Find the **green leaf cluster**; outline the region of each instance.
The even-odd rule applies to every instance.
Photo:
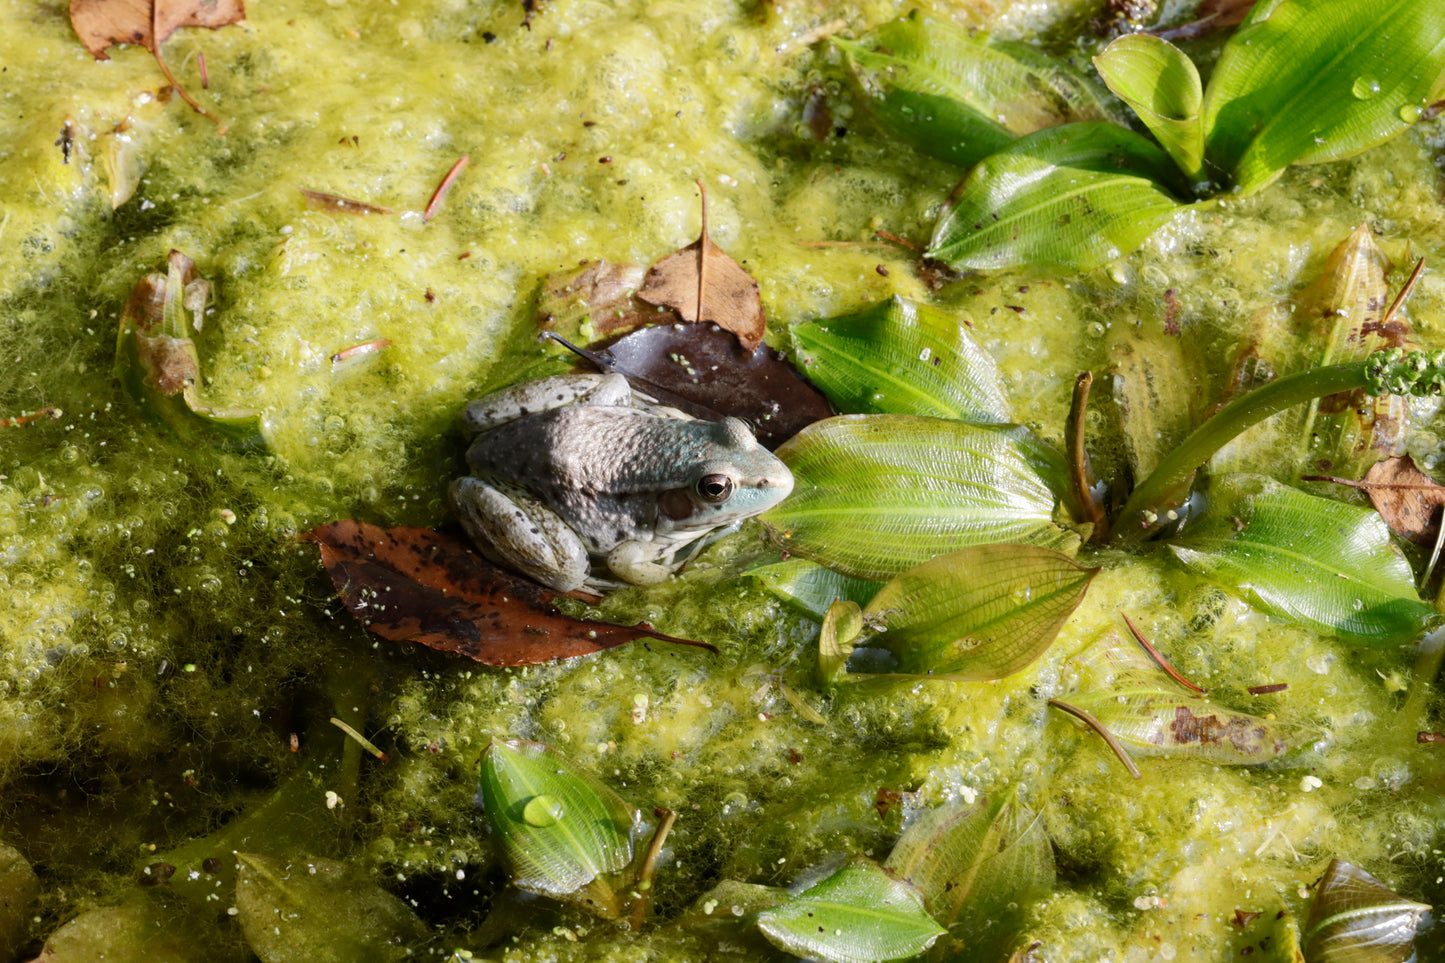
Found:
[[[1082,80],[1071,98],[1061,96],[1047,78],[1071,75],[1060,61],[1049,75],[1038,52],[973,39],[937,21],[914,16],[893,22],[854,42],[837,42],[882,127],[933,156],[972,167],[939,216],[927,253],[957,269],[996,269],[1029,262],[1085,270],[1127,253],[1189,203],[1226,189],[1249,195],[1267,186],[1291,165],[1329,162],[1378,146],[1408,128],[1445,87],[1445,6],[1408,0],[1370,4],[1347,0],[1262,0],[1226,45],[1207,85],[1187,55],[1163,39],[1138,34],[1118,38],[1093,61],[1104,82],[1134,113],[1155,141],[1114,124]],[[1018,92],[1031,84],[1032,99]]]

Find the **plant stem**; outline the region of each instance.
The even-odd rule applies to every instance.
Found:
[[[1144,539],[1159,522],[1157,514],[1182,497],[1194,472],[1236,436],[1261,421],[1291,406],[1316,398],[1368,387],[1367,364],[1363,361],[1317,368],[1283,377],[1236,399],[1216,413],[1178,445],[1131,494],[1115,520],[1112,532],[1114,544],[1134,544]]]

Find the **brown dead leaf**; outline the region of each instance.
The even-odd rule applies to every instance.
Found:
[[[1393,532],[1417,544],[1433,545],[1437,539],[1440,526],[1440,508],[1445,505],[1445,487],[1420,470],[1409,455],[1386,458],[1375,464],[1360,481],[1325,475],[1303,475],[1300,480],[1332,482],[1361,490],[1368,496],[1372,504]]]
[[[322,210],[337,213],[359,215],[387,215],[395,213],[392,209],[383,206],[375,205],[331,193],[304,188],[298,189],[309,206]]]
[[[320,545],[323,563],[345,606],[367,629],[389,640],[409,642],[466,656],[484,664],[498,666],[529,665],[582,656],[645,637],[717,651],[710,645],[660,634],[641,624],[631,627],[573,619],[550,604],[558,593],[485,562],[460,539],[422,528],[383,528],[349,519],[321,525],[300,537]]]
[[[705,189],[699,180],[698,186],[702,194],[702,225],[699,240],[660,260],[652,266],[638,295],[643,301],[674,308],[685,321],[710,321],[733,333],[747,350],[753,350],[762,340],[766,327],[757,281],[736,261],[711,242],[707,230],[707,206]]]
[[[646,276],[646,269],[639,265],[597,261],[583,261],[576,270],[550,274],[544,279],[538,303],[538,325],[544,331],[555,331],[568,338],[577,339],[607,338],[631,331],[643,325],[674,320],[671,313],[640,300],[636,295]],[[583,323],[590,324],[592,332],[583,334]]]
[[[126,43],[142,45],[154,53],[177,28],[194,26],[214,29],[239,22],[245,15],[243,0],[70,0],[70,17],[73,28],[84,46],[98,60],[109,60],[105,51],[112,45]]]

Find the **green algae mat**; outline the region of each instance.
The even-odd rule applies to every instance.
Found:
[[[1280,960],[1445,960],[1428,908],[1445,902],[1445,708],[1439,696],[1445,310],[1445,11],[1407,0],[1284,0],[1247,4],[773,2],[200,2],[2,0],[0,41],[0,960],[248,961],[389,960]],[[700,383],[714,405],[737,399],[796,480],[789,498],[705,547],[674,576],[583,601],[416,561],[470,558],[446,492],[467,469],[459,414],[470,399],[573,366],[544,328],[582,344],[674,314],[646,298],[649,265],[703,251],[710,265],[672,285],[685,294],[727,281],[745,304],[703,364],[703,324],[656,349],[648,377]],[[775,398],[788,363],[817,387]],[[767,363],[746,359],[764,318]]]

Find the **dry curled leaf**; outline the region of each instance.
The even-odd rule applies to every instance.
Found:
[[[346,519],[322,525],[300,536],[320,545],[323,563],[345,606],[366,628],[388,640],[410,642],[466,656],[484,664],[499,666],[528,665],[575,657],[619,646],[641,637],[717,650],[713,646],[657,633],[643,624],[631,627],[574,619],[550,604],[560,594],[486,563],[459,539],[423,528],[385,528]]]
[[[245,15],[243,0],[70,0],[70,17],[73,28],[84,46],[98,60],[109,60],[105,51],[112,45],[126,43],[142,45],[154,53],[177,28],[194,26],[214,29],[241,21]]]
[[[747,350],[752,351],[762,340],[766,327],[757,281],[736,261],[711,241],[708,235],[706,194],[702,193],[702,226],[699,239],[686,247],[659,260],[649,271],[638,297],[650,303],[674,308],[686,322],[710,321],[733,333]]]

